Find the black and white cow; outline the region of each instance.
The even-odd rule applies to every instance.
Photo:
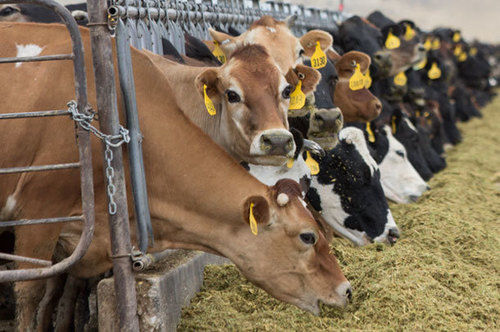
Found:
[[[395,243],[399,237],[399,231],[388,206],[380,180],[380,171],[376,162],[371,156],[362,131],[357,128],[349,127],[341,130],[339,134],[339,143],[334,149],[327,151],[324,157],[312,156],[318,163],[320,171],[317,175],[313,176],[307,198],[314,209],[320,212],[327,223],[339,234],[360,246],[373,242]]]
[[[393,136],[389,125],[383,125],[380,129],[373,120],[369,125],[353,123],[346,125],[356,127],[363,130],[369,149],[371,155],[378,165],[380,172],[380,179],[386,197],[392,201],[404,204],[414,202],[429,188],[428,186],[409,161],[407,152],[404,146]]]

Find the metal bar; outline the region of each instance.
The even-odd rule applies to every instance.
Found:
[[[7,271],[0,271],[0,282],[32,280],[50,277],[63,272],[73,265],[84,256],[92,240],[94,228],[94,201],[92,167],[92,160],[89,133],[79,126],[77,132],[77,138],[80,162],[82,166],[80,171],[81,183],[82,207],[84,223],[80,239],[75,249],[71,255],[58,263],[46,268],[13,270]],[[73,58],[73,63],[75,82],[75,93],[78,104],[79,112],[86,112],[87,100],[87,83],[85,73],[85,67],[83,47],[78,25],[68,10],[62,5],[52,0],[0,0],[0,4],[15,3],[27,3],[41,5],[52,10],[58,14],[68,29],[71,38]]]
[[[12,113],[8,113],[0,114],[0,120],[9,119],[30,118],[46,117],[59,116],[68,115],[71,113],[67,110],[52,110],[48,111],[38,111],[32,112]]]
[[[32,258],[21,256],[4,253],[0,253],[0,259],[8,260],[13,261],[23,262],[35,264],[45,266],[51,266],[52,262],[50,261],[39,259]]]
[[[72,169],[81,167],[79,162],[76,163],[72,163],[58,164],[49,165],[33,166],[20,167],[4,168],[0,168],[0,175],[3,174],[8,174],[19,173],[30,172],[47,171],[67,169]]]
[[[59,60],[73,60],[75,55],[71,54],[59,54],[57,55],[36,56],[26,57],[12,57],[0,58],[0,64],[3,63],[7,63],[28,62],[52,61]]]
[[[115,170],[114,183],[116,190],[114,197],[117,207],[116,214],[109,214],[109,220],[112,256],[114,256],[113,263],[114,284],[116,296],[117,311],[120,331],[139,331],[135,285],[135,280],[133,275],[131,258],[127,255],[131,253],[130,229],[127,202],[122,152],[122,148],[112,148],[114,157],[110,164]],[[90,25],[90,33],[94,70],[95,84],[97,95],[97,105],[101,130],[107,133],[118,133],[119,127],[113,58],[111,39],[107,26],[101,25]],[[87,4],[90,23],[107,22],[107,0],[89,0]]]
[[[137,106],[136,101],[135,86],[132,68],[130,49],[127,36],[126,27],[120,18],[116,28],[116,35],[115,39],[117,47],[117,58],[120,84],[126,112],[127,124],[130,134],[130,141],[128,145],[129,152],[128,157],[129,161],[136,220],[137,222],[139,242],[139,248],[141,252],[146,253],[148,246],[148,234],[152,232],[152,228],[150,216],[142,149],[142,135],[140,130]]]
[[[23,226],[39,224],[49,224],[53,223],[68,222],[81,221],[85,218],[82,216],[74,216],[70,217],[59,217],[55,218],[33,219],[26,219],[10,221],[1,221],[0,224],[0,228],[2,227]]]

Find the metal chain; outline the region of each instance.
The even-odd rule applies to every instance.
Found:
[[[119,147],[124,143],[129,143],[130,139],[129,130],[120,125],[119,130],[119,134],[113,135],[104,134],[91,124],[95,114],[93,113],[88,114],[80,113],[78,109],[77,104],[73,99],[67,104],[69,113],[71,114],[73,120],[84,129],[92,133],[105,143],[105,158],[107,166],[105,170],[107,181],[108,211],[110,215],[115,215],[117,211],[117,206],[113,196],[116,194],[116,188],[114,184],[114,169],[111,164],[113,159],[113,151],[110,149]]]

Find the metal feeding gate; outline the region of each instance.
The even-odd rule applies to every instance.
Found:
[[[0,228],[17,226],[28,227],[29,225],[79,221],[83,223],[83,230],[75,251],[67,258],[53,265],[51,261],[2,253],[0,253],[0,259],[31,263],[43,267],[31,269],[0,271],[0,282],[17,281],[44,278],[52,276],[62,272],[82,258],[89,246],[93,237],[94,219],[94,198],[92,172],[92,164],[89,132],[77,125],[76,134],[79,156],[79,161],[70,163],[36,166],[24,166],[0,169],[0,175],[19,173],[53,171],[76,168],[80,168],[82,209],[82,216],[64,216],[53,218],[5,221],[0,221]],[[30,0],[26,1],[12,0],[0,0],[0,4],[19,3],[30,3],[44,6],[53,10],[59,15],[69,31],[72,42],[72,53],[52,55],[24,57],[0,58],[0,65],[7,63],[45,61],[68,60],[73,61],[75,80],[75,92],[77,103],[72,105],[76,106],[79,113],[86,115],[87,97],[86,88],[87,84],[86,80],[83,47],[77,24],[68,10],[60,4],[50,0]],[[0,121],[14,120],[22,118],[34,118],[60,116],[68,116],[70,122],[71,112],[68,108],[67,110],[53,110],[18,113],[0,113]]]

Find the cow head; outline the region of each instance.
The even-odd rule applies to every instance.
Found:
[[[307,197],[314,208],[321,212],[327,223],[343,236],[359,245],[364,245],[373,241],[378,242],[395,243],[400,234],[388,206],[380,181],[380,172],[375,160],[371,157],[362,131],[352,126],[341,130],[339,137],[339,144],[333,149],[327,152],[324,158],[313,157],[318,161],[320,170],[318,175],[313,177]]]
[[[344,276],[335,258],[330,252],[329,245],[325,238],[321,229],[307,209],[305,203],[302,199],[300,186],[294,181],[288,179],[284,179],[277,182],[269,191],[267,196],[252,196],[246,199],[243,205],[244,226],[241,230],[237,230],[239,239],[237,251],[238,255],[231,251],[230,257],[249,280],[266,291],[273,296],[281,300],[295,305],[302,309],[318,314],[320,302],[330,305],[345,306],[351,297],[351,286]],[[258,235],[252,235],[250,227],[253,223]]]
[[[289,69],[297,64],[301,64],[303,60],[303,56],[312,55],[315,49],[316,42],[320,42],[322,50],[325,51],[332,43],[332,37],[326,32],[319,30],[310,31],[300,38],[295,37],[290,30],[288,24],[289,20],[285,21],[279,21],[270,16],[266,15],[255,21],[247,31],[236,37],[220,32],[214,30],[210,30],[211,37],[220,44],[221,48],[227,57],[230,57],[232,53],[239,45],[249,43],[259,44],[265,47],[270,55],[274,58],[283,73],[286,73]]]
[[[353,74],[358,64],[361,71],[364,75],[370,66],[370,57],[362,52],[351,51],[339,56],[334,60],[339,79],[335,87],[334,100],[335,104],[340,108],[346,122],[364,122],[373,120],[380,114],[382,107],[380,101],[368,89],[364,87],[358,90],[352,90],[349,85],[349,81]]]
[[[422,147],[420,143],[419,134],[417,129],[406,115],[403,114],[400,109],[396,108],[393,112],[390,122],[392,133],[397,140],[402,143],[406,150],[408,155],[408,159],[419,174],[427,182],[433,175],[422,152]]]
[[[430,188],[427,185],[409,161],[407,152],[404,146],[392,135],[391,129],[387,124],[380,130],[373,129],[375,132],[375,142],[369,143],[370,147],[375,147],[376,160],[379,165],[382,187],[387,198],[397,203],[408,203],[416,201],[424,192]]]
[[[358,51],[363,52],[369,55],[373,61],[371,71],[372,77],[387,77],[392,67],[392,63],[390,51],[383,48],[384,39],[380,29],[379,29],[368,21],[358,16],[353,16],[342,23],[338,31],[335,35],[335,43],[339,45],[345,51]]]
[[[317,143],[324,149],[331,149],[337,144],[337,135],[343,125],[343,117],[340,109],[334,105],[333,98],[335,87],[338,80],[336,69],[330,60],[328,60],[325,67],[318,69],[321,78],[315,88],[314,93],[308,95],[305,106],[299,110],[289,110],[288,115],[290,126],[300,131],[307,138]],[[295,69],[287,74],[287,79],[292,82],[304,79],[307,75],[307,71],[311,71],[310,64],[310,60],[303,61],[306,66],[297,65]]]
[[[281,165],[294,154],[295,146],[292,135],[288,130],[287,112],[289,104],[290,94],[296,86],[287,81],[265,49],[259,45],[246,45],[235,50],[224,66],[206,69],[196,77],[196,86],[203,99],[205,86],[206,93],[216,108],[220,109],[219,119],[213,119],[220,122],[220,134],[223,145],[230,147],[229,150],[245,161],[257,164],[272,165]],[[308,73],[312,88],[319,78],[317,74],[312,69]]]

